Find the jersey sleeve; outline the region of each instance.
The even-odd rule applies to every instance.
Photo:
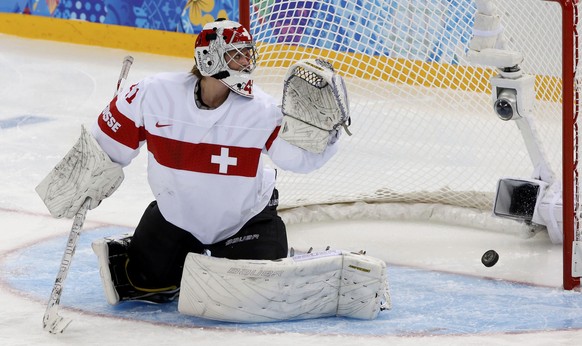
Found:
[[[338,142],[328,146],[322,153],[313,153],[298,147],[289,143],[283,139],[277,136],[279,130],[278,126],[273,132],[266,146],[267,152],[274,164],[276,164],[279,168],[297,173],[309,173],[321,167],[333,157],[338,150]]]
[[[94,124],[91,132],[101,147],[109,156],[111,160],[124,166],[126,166],[139,154],[139,150],[145,141],[145,131],[141,109],[141,105],[146,89],[146,83],[142,81],[122,90],[103,110]]]

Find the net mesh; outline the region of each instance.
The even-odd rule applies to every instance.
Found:
[[[582,67],[578,60],[580,52],[580,46],[579,33],[582,32],[582,23],[579,19],[579,16],[582,12],[582,2],[578,1],[573,5],[574,15],[574,39],[573,45],[574,65],[574,104],[573,108],[574,126],[572,130],[573,136],[573,143],[567,143],[574,147],[574,162],[573,173],[574,183],[573,187],[574,191],[574,241],[582,241],[582,227],[580,227],[581,213],[580,207],[582,204],[582,196],[580,192],[579,171],[578,165],[580,149],[579,130],[582,120],[579,116],[580,93],[582,92]]]
[[[280,98],[286,68],[299,59],[322,58],[330,61],[345,80],[349,94],[353,136],[342,136],[340,152],[326,166],[308,175],[279,172],[278,183],[281,208],[342,203],[427,203],[474,209],[489,213],[492,208],[497,181],[503,177],[531,178],[534,170],[520,132],[515,123],[500,121],[493,112],[489,78],[497,73],[493,68],[470,64],[466,57],[476,10],[475,2],[466,0],[426,1],[421,0],[305,1],[251,0],[250,27],[261,57],[255,76],[256,84]],[[532,117],[545,154],[555,175],[562,177],[562,80],[562,59],[561,6],[556,2],[533,0],[493,0],[497,6],[509,49],[521,52],[526,57],[521,67],[524,72],[535,76],[536,100]]]
[[[328,84],[326,80],[324,78],[317,74],[311,71],[305,69],[301,67],[297,67],[294,71],[294,76],[295,76],[303,80],[312,86],[320,89],[326,87]]]
[[[345,79],[349,93],[353,137],[343,136],[340,153],[322,169],[308,175],[280,172],[278,180],[281,208],[358,202],[379,203],[433,203],[490,212],[498,179],[505,177],[531,178],[534,170],[519,129],[514,123],[500,121],[492,111],[489,78],[497,73],[494,69],[469,63],[466,56],[477,5],[468,0],[426,1],[417,0],[323,1],[301,1],[251,0],[251,32],[258,42],[261,56],[255,78],[258,85],[277,97],[281,97],[283,76],[290,65],[299,59],[320,58],[328,60]],[[493,0],[497,6],[508,48],[522,53],[525,59],[521,65],[523,72],[535,76],[536,100],[532,116],[534,126],[551,169],[557,177],[562,177],[562,14],[559,2],[533,0]],[[577,180],[578,117],[574,115],[575,121],[574,136],[576,241],[581,239],[578,223],[580,196]],[[576,92],[580,91],[580,73],[575,73]],[[576,37],[574,54],[577,65],[578,41]],[[577,15],[580,5],[577,1],[574,7]],[[574,31],[580,31],[576,20]]]
[[[330,61],[346,82],[349,94],[352,136],[342,136],[341,151],[326,166],[308,176],[279,171],[280,205],[288,222],[296,222],[365,217],[422,219],[504,231],[515,230],[531,235],[531,228],[521,223],[491,217],[497,183],[500,178],[532,179],[534,169],[521,133],[515,122],[499,120],[492,110],[490,78],[498,72],[494,69],[469,63],[466,55],[472,35],[476,9],[475,1],[467,0],[426,1],[420,0],[312,1],[252,0],[250,8],[250,29],[259,46],[261,58],[256,76],[257,84],[276,97],[281,97],[283,77],[288,67],[299,59],[322,58]],[[531,117],[534,132],[541,141],[541,148],[554,176],[563,179],[565,201],[574,196],[574,211],[565,205],[564,288],[571,289],[578,283],[569,270],[575,266],[571,241],[582,241],[580,222],[582,200],[579,183],[579,97],[582,86],[582,71],[578,62],[580,45],[578,34],[582,29],[578,18],[582,1],[490,0],[497,8],[508,49],[520,52],[526,58],[520,65],[523,72],[535,76],[535,103]],[[562,162],[562,144],[565,148],[566,162]],[[562,134],[562,117],[567,125]],[[569,224],[573,220],[573,240]],[[567,73],[565,84],[562,80],[563,71]]]

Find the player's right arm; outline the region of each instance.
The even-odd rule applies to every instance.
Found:
[[[116,162],[124,166],[128,165],[139,153],[139,149],[145,141],[145,130],[143,122],[143,117],[141,113],[141,105],[145,91],[145,82],[140,82],[122,90],[105,108],[100,114],[91,131],[93,135],[103,150],[108,154],[112,161]]]

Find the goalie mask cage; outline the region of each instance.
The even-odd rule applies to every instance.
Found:
[[[288,222],[359,217],[424,219],[509,232],[529,232],[527,225],[515,221],[491,217],[497,182],[502,177],[531,178],[534,170],[519,130],[513,121],[500,121],[493,112],[489,78],[498,72],[492,67],[472,65],[466,57],[476,11],[475,2],[468,0],[427,1],[415,0],[317,1],[271,0],[240,0],[240,20],[251,32],[258,45],[259,67],[255,72],[255,82],[276,97],[281,98],[283,76],[290,65],[299,59],[320,57],[330,61],[344,78],[349,92],[353,136],[342,135],[341,151],[324,167],[308,175],[279,172],[280,207],[289,210]],[[525,58],[521,66],[523,72],[535,76],[536,99],[532,116],[546,156],[554,173],[563,183],[564,226],[563,287],[568,290],[580,285],[579,278],[572,276],[573,243],[581,238],[579,220],[580,198],[578,176],[578,30],[578,14],[580,7],[577,0],[491,0],[496,4],[509,49],[521,52]]]

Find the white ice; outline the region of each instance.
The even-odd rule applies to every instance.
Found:
[[[190,70],[193,61],[188,59],[20,38],[0,34],[0,122],[11,120],[17,122],[0,130],[0,261],[18,249],[57,236],[67,236],[72,220],[52,219],[33,189],[69,149],[79,136],[81,124],[90,125],[113,94],[122,58],[129,53],[136,59],[129,78],[134,81],[156,72]],[[289,225],[290,243],[298,248],[321,244],[344,249],[364,249],[392,264],[490,278],[498,278],[557,288],[561,286],[562,246],[550,244],[547,234],[540,233],[529,239],[506,233],[408,221],[354,220],[350,221]],[[293,331],[278,333],[161,326],[143,322],[106,317],[65,309],[61,313],[74,321],[62,335],[52,335],[42,330],[41,322],[47,302],[14,289],[0,277],[0,345],[344,345],[364,344],[369,345],[519,345],[573,345],[582,340],[582,330],[535,331],[526,333],[509,333],[445,336],[424,335],[390,336],[365,336],[305,334]],[[104,225],[134,226],[152,197],[147,186],[143,153],[126,170],[126,180],[114,196],[106,200],[96,209],[89,212],[85,226],[89,228]],[[487,268],[480,263],[481,255],[488,249],[495,249],[502,257],[495,267]],[[47,263],[47,270],[56,272],[58,263]],[[428,318],[438,311],[427,311]],[[543,311],[531,312],[543,315]]]

